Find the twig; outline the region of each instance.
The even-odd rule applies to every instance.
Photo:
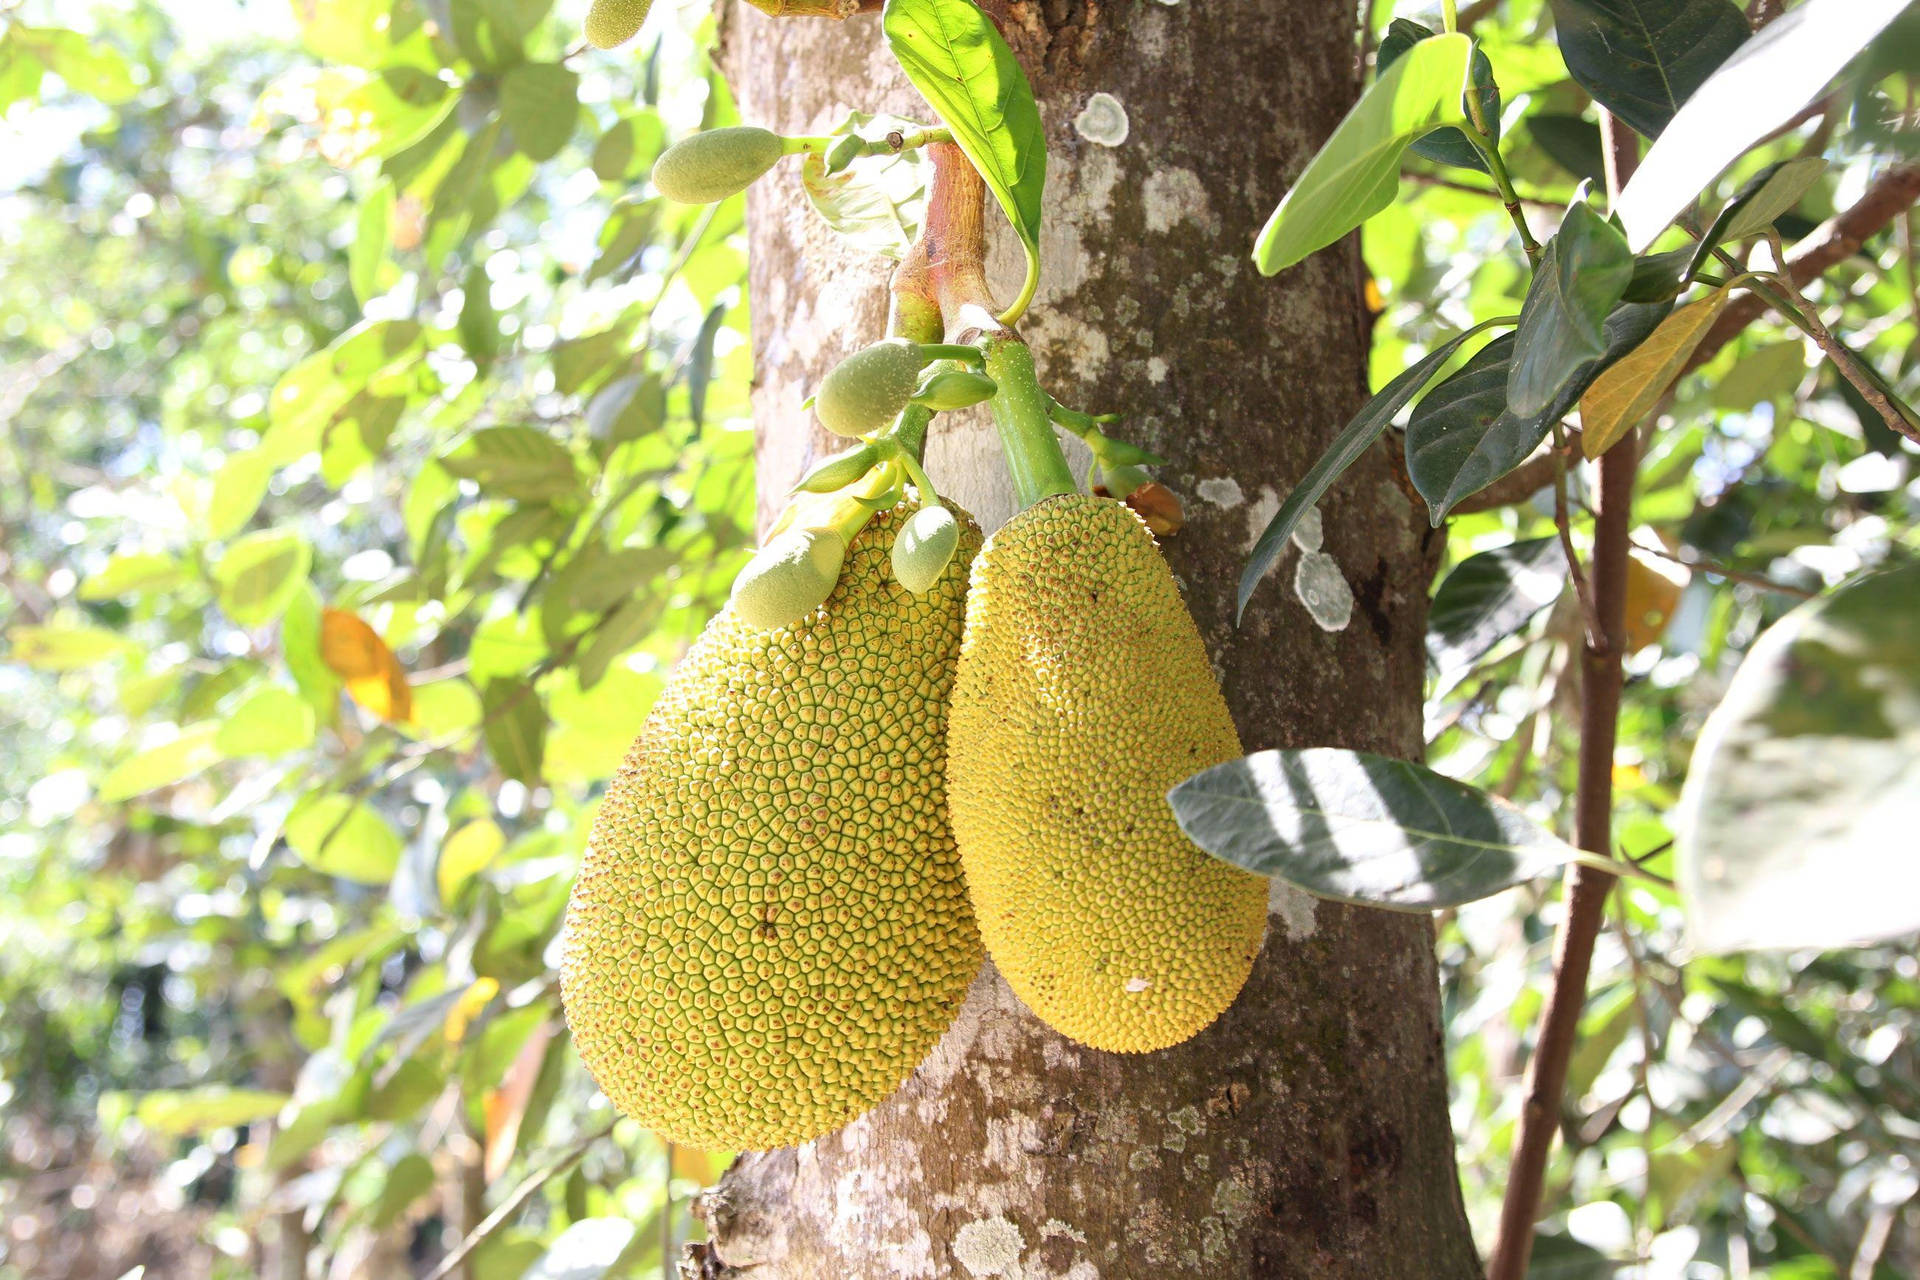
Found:
[[[1766,590],[1803,599],[1814,599],[1818,592],[1776,581],[1760,574],[1732,568],[1718,562],[1701,558],[1684,557],[1659,546],[1635,540],[1633,545],[1636,549],[1683,566],[1692,571],[1705,573]]]
[[[1523,1106],[1487,1280],[1525,1280],[1548,1160],[1556,1128],[1570,1060],[1585,1002],[1593,950],[1615,876],[1594,866],[1575,864],[1565,877],[1564,915],[1556,937],[1554,979],[1542,1016],[1540,1034],[1528,1068]],[[1582,655],[1582,697],[1574,843],[1603,856],[1611,847],[1612,774],[1621,688],[1626,585],[1633,490],[1638,463],[1636,432],[1630,431],[1600,459],[1591,583],[1598,634],[1590,634]],[[1608,150],[1608,175],[1613,197],[1630,176],[1638,154],[1633,134],[1603,111],[1601,128]]]
[[[1589,644],[1597,643],[1603,632],[1598,613],[1576,550],[1571,539],[1566,478],[1566,446],[1559,423],[1554,426],[1555,441],[1549,460],[1553,468],[1554,522],[1575,590]]]
[[[1787,273],[1797,287],[1804,287],[1834,266],[1856,254],[1867,239],[1885,227],[1920,200],[1920,164],[1907,164],[1888,169],[1854,204],[1801,241],[1787,262]],[[1750,293],[1730,302],[1682,369],[1683,374],[1709,362],[1767,309],[1765,299]]]
[[[611,1135],[617,1121],[609,1124],[581,1139],[558,1159],[526,1179],[491,1213],[468,1234],[454,1251],[442,1259],[425,1280],[444,1280],[463,1264],[482,1243],[549,1181],[568,1170],[581,1159],[592,1146]]]
[[[1503,201],[1504,197],[1498,190],[1452,179],[1438,174],[1415,171],[1406,171],[1403,176],[1420,185],[1438,187],[1483,197],[1496,201]],[[1541,197],[1519,194],[1516,190],[1516,198],[1520,204],[1556,211],[1564,209],[1564,202],[1555,201]]]

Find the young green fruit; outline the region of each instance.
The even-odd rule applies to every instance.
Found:
[[[603,50],[612,49],[626,42],[638,33],[650,9],[651,0],[594,0],[585,20],[585,35],[591,45]]]
[[[929,377],[920,385],[913,398],[914,402],[937,411],[949,411],[963,409],[989,400],[997,391],[996,381],[984,374],[970,371],[949,369],[938,372]]]
[[[735,613],[749,625],[769,629],[791,625],[820,606],[830,595],[840,575],[847,548],[845,540],[832,530],[792,529],[777,536],[755,555],[734,581],[731,600]]]
[[[1148,528],[1122,503],[1080,494],[1045,498],[998,529],[972,563],[965,633],[949,721],[949,806],[979,924],[993,962],[1028,1007],[1056,1030],[1095,1049],[1143,1053],[1186,1041],[1229,1006],[1250,972],[1267,924],[1268,881],[1208,856],[1184,836],[1165,797],[1169,788],[1194,772],[1241,756],[1242,749],[1200,636]]]
[[[815,415],[828,430],[843,437],[857,437],[880,429],[892,422],[913,398],[925,360],[917,344],[901,339],[890,339],[867,346],[849,355],[823,378],[815,398]]]
[[[880,457],[880,450],[872,442],[863,444],[824,459],[805,475],[795,486],[795,491],[826,494],[836,492],[860,479],[873,469]]]
[[[891,559],[895,580],[908,592],[918,595],[926,593],[939,580],[959,545],[960,527],[952,512],[943,507],[923,507],[904,524],[892,547]]]
[[[771,168],[784,155],[784,139],[768,130],[751,126],[739,126],[701,132],[672,145],[660,156],[651,174],[655,187],[670,200],[687,204],[711,204],[740,192]]]

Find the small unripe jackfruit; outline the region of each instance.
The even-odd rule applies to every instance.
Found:
[[[917,595],[925,593],[937,582],[951,560],[959,543],[960,527],[952,513],[943,507],[923,507],[904,524],[892,547],[892,565],[895,578],[904,589]]]
[[[743,190],[770,169],[784,154],[783,138],[765,129],[751,126],[736,126],[697,133],[671,146],[657,160],[651,175],[654,186],[668,199],[688,205],[718,202]]]
[[[971,520],[956,563],[927,595],[907,595],[888,578],[888,546],[914,507],[906,503],[876,516],[850,544],[847,570],[825,607],[796,626],[764,631],[724,608],[674,672],[602,801],[567,911],[560,978],[564,1011],[581,1058],[615,1107],[668,1140],[706,1148],[764,1149],[804,1142],[834,1130],[886,1098],[931,1050],[958,1010],[983,958],[944,806],[945,719],[964,614],[965,566],[980,542]]]
[[[822,381],[815,398],[815,412],[821,423],[834,433],[847,438],[864,435],[887,426],[905,408],[914,395],[925,360],[917,344],[901,339],[889,339],[864,347],[842,360]]]
[[[949,411],[967,408],[988,401],[998,390],[995,380],[984,374],[968,370],[946,369],[931,375],[920,385],[913,398],[915,402],[937,411]]]
[[[1243,754],[1195,624],[1147,527],[1123,504],[1080,494],[1046,498],[997,531],[975,560],[949,730],[949,804],[979,924],[994,963],[1029,1008],[1057,1031],[1098,1049],[1139,1053],[1184,1042],[1224,1011],[1244,983],[1265,933],[1267,880],[1208,857],[1182,834],[1166,799],[1167,789],[1195,772]]]
[[[793,529],[776,536],[749,561],[736,578],[732,590],[732,608],[746,624],[763,628],[789,626],[820,606],[829,596],[841,574],[848,543],[832,530]]]
[[[599,49],[608,50],[623,44],[638,33],[649,11],[652,0],[594,0],[586,17],[584,30],[589,43]]]

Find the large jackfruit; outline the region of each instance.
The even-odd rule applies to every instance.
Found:
[[[886,1098],[924,1058],[956,1014],[983,957],[948,821],[944,790],[946,710],[962,631],[966,570],[981,536],[969,517],[957,560],[927,595],[906,592],[888,573],[889,546],[915,505],[904,501],[852,538],[843,575],[823,606],[791,626],[762,630],[724,608],[677,668],[603,800],[567,911],[560,991],[575,1044],[596,1081],[620,1110],[673,1141],[701,1147],[766,1149],[803,1142],[834,1130]]]
[[[1195,772],[1243,754],[1198,633],[1148,528],[1121,502],[1070,494],[1045,499],[995,533],[975,561],[948,738],[950,805],[978,922],[993,961],[1032,1011],[1058,1031],[1097,1049],[1141,1053],[1184,1041],[1218,1017],[1242,987],[1264,936],[1268,882],[1206,856],[1181,833],[1164,795],[1171,786]]]

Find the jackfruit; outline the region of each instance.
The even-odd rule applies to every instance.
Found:
[[[751,126],[735,126],[697,133],[667,148],[657,160],[651,174],[654,185],[667,199],[686,204],[711,204],[742,191],[770,169],[786,152],[783,138],[765,129]]]
[[[958,522],[951,512],[942,507],[923,507],[904,524],[892,547],[892,564],[895,580],[910,593],[921,594],[931,589],[939,580],[958,547],[960,532]]]
[[[984,403],[998,391],[997,383],[987,375],[969,370],[949,368],[935,372],[921,381],[912,398],[914,402],[938,411],[953,411]]]
[[[909,595],[886,572],[890,543],[915,506],[907,500],[875,517],[849,544],[846,568],[825,607],[791,628],[756,629],[725,607],[674,672],[602,802],[566,914],[561,972],[562,1001],[576,1047],[601,1088],[622,1112],[675,1142],[708,1148],[765,1149],[807,1141],[834,1130],[886,1098],[925,1057],[956,1014],[983,957],[947,817],[944,792],[945,720],[963,622],[966,567],[981,539],[970,519],[957,561],[928,595]]]
[[[765,628],[784,627],[802,618],[825,602],[840,577],[847,548],[846,540],[832,530],[791,529],[770,540],[736,577],[730,598],[735,613],[749,625]]]
[[[651,0],[594,0],[587,15],[584,26],[585,34],[590,44],[602,50],[612,49],[632,38],[641,28],[650,8]]]
[[[1043,499],[996,532],[975,560],[949,728],[949,804],[974,907],[989,955],[1028,1008],[1059,1032],[1097,1049],[1141,1053],[1185,1041],[1224,1012],[1244,983],[1265,934],[1267,880],[1208,857],[1181,833],[1166,798],[1168,788],[1197,771],[1243,755],[1197,630],[1148,528],[1122,503],[1076,494]]]
[[[822,381],[815,398],[815,414],[828,430],[843,437],[860,436],[887,426],[905,408],[913,396],[926,361],[917,344],[901,339],[887,339],[860,349],[843,359]]]

